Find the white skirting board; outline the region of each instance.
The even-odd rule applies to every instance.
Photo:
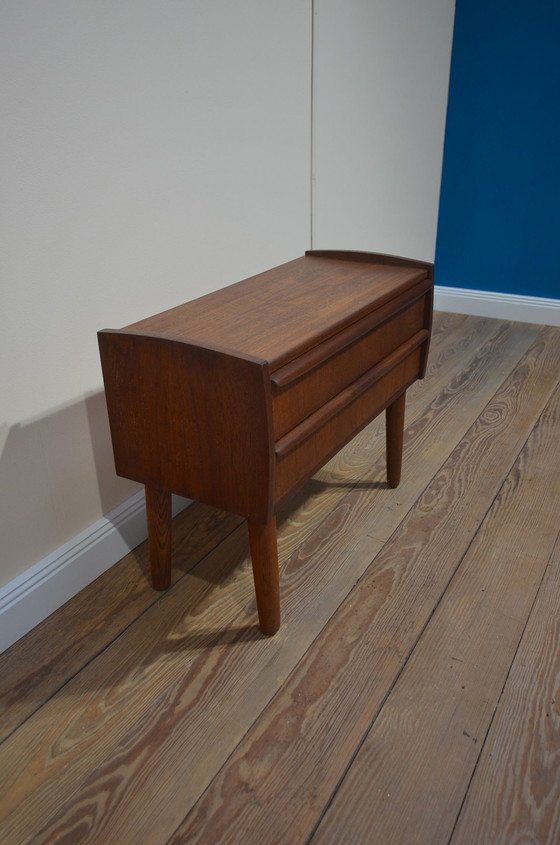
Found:
[[[436,310],[522,322],[527,322],[544,325],[560,327],[560,299],[551,299],[504,293],[482,291],[440,286],[436,285],[434,306]]]
[[[144,491],[141,490],[58,549],[0,588],[0,654],[146,539],[147,533]],[[189,500],[173,497],[173,515],[177,514],[189,504]]]

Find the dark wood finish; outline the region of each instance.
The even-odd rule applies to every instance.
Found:
[[[395,488],[399,485],[401,477],[402,461],[403,441],[404,421],[406,398],[406,394],[402,393],[398,398],[387,407],[386,412],[386,444],[387,466],[387,481],[390,487]]]
[[[172,509],[171,493],[167,490],[161,491],[146,485],[145,491],[147,520],[151,566],[152,584],[155,589],[164,590],[170,586],[171,580],[171,531]]]
[[[240,353],[233,354],[221,349],[189,342],[182,339],[130,331],[105,331],[98,334],[117,473],[160,490],[164,489],[266,523],[272,516],[273,441],[270,405],[270,382],[267,363]]]
[[[272,270],[118,330],[100,331],[99,342],[117,473],[146,485],[154,586],[165,587],[171,572],[169,497],[172,492],[236,513],[249,521],[259,619],[262,630],[270,634],[278,628],[280,618],[276,547],[274,518],[279,506],[379,413],[388,408],[389,484],[400,475],[403,415],[394,411],[404,403],[406,389],[424,374],[431,331],[433,278],[431,264],[378,254],[313,252]]]
[[[279,584],[278,557],[276,531],[276,520],[274,517],[264,525],[249,519],[248,526],[253,573],[260,627],[264,634],[272,635],[276,633],[280,626],[280,607]]]

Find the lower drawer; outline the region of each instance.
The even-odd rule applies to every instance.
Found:
[[[276,457],[275,501],[277,502],[287,497],[348,442],[369,422],[373,419],[419,377],[422,360],[422,347],[418,346],[408,356],[374,383],[351,403],[345,406],[316,431],[293,448]]]

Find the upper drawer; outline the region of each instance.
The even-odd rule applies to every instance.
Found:
[[[273,419],[276,441],[318,409],[427,325],[429,304],[424,290],[411,303],[409,294],[404,302],[395,301],[381,311],[373,312],[272,374]]]

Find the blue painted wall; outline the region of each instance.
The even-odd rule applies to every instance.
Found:
[[[436,283],[440,285],[560,299],[560,0],[457,0],[436,256]]]

